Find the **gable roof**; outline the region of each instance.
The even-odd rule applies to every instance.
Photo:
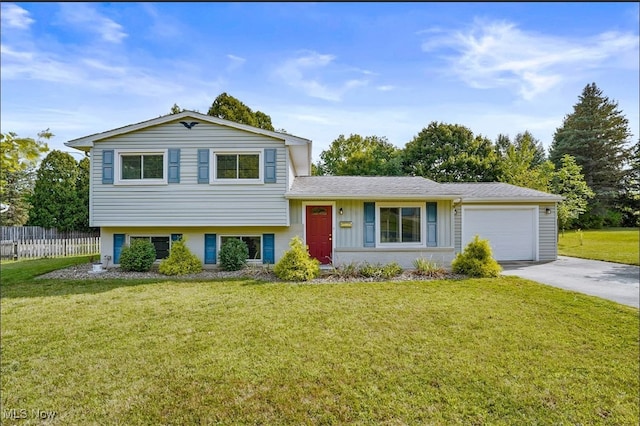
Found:
[[[460,193],[463,201],[471,201],[480,202],[485,201],[489,202],[530,201],[534,202],[543,201],[557,202],[562,201],[562,197],[558,195],[499,182],[473,182],[471,183],[441,183],[445,190]]]
[[[280,140],[288,147],[298,175],[310,175],[311,153],[312,141],[308,139],[303,138],[286,133],[271,131],[207,115],[192,111],[184,111],[177,114],[169,114],[152,119],[137,123],[67,141],[64,145],[81,150],[87,151],[95,145],[93,143],[113,137],[141,130],[146,128],[176,121],[183,121],[188,119],[192,119],[265,136]]]
[[[394,177],[368,176],[307,176],[305,177],[296,177],[291,188],[284,196],[290,199],[351,199],[400,200],[422,200],[426,198],[435,199],[455,199],[461,196],[453,191],[448,191],[439,184],[427,178],[406,176]]]

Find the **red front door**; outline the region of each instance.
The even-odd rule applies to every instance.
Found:
[[[309,247],[310,256],[319,260],[323,264],[331,263],[332,251],[332,206],[306,206],[306,243]]]

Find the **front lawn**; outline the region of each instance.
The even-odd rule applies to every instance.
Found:
[[[640,265],[640,228],[608,228],[610,229],[579,231],[572,230],[560,233],[558,251],[560,255],[635,265]]]
[[[16,279],[2,286],[1,392],[3,416],[15,410],[55,412],[54,424],[345,424],[639,424],[638,310],[597,298],[573,293],[514,277],[492,279],[338,284],[263,283],[249,280],[207,282],[108,280],[77,281]]]

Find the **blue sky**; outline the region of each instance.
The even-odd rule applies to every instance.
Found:
[[[572,108],[585,85],[595,82],[611,100],[615,100],[630,122],[634,142],[640,135],[639,114],[639,7],[637,3],[1,3],[1,130],[32,138],[48,127],[56,136],[49,142],[50,148],[67,150],[64,141],[168,114],[172,105],[205,113],[217,95],[225,91],[248,105],[271,116],[274,127],[314,141],[314,161],[341,133],[384,136],[401,148],[432,121],[460,124],[493,140],[501,133],[511,135],[528,130],[548,148],[555,130]]]

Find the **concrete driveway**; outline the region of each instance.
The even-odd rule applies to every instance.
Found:
[[[640,309],[640,268],[636,266],[559,256],[557,261],[545,263],[533,264],[524,262],[503,264],[503,275],[511,275],[518,276],[553,286],[586,294],[596,296]]]

